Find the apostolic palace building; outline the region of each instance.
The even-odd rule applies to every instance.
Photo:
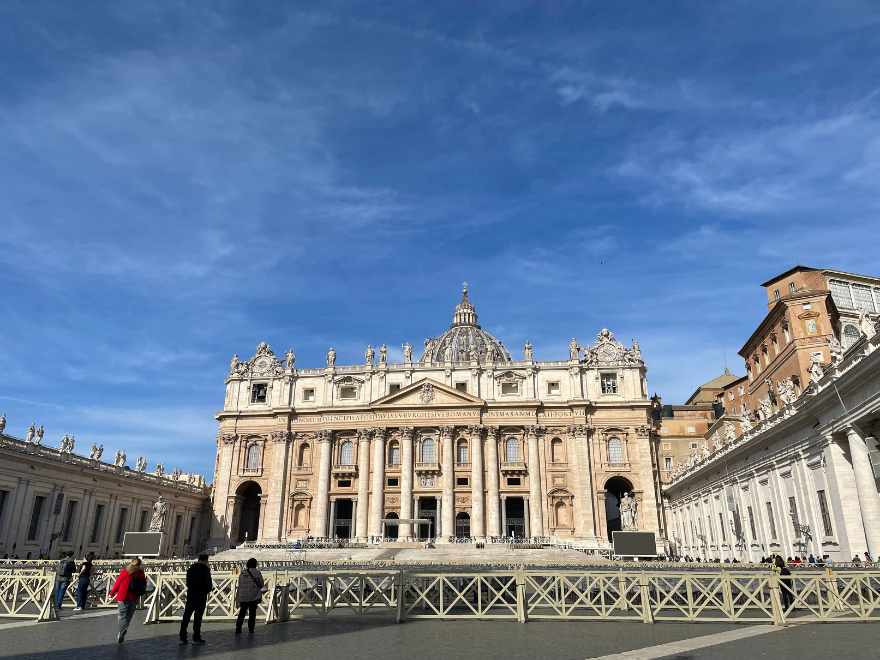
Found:
[[[404,345],[404,363],[387,362],[387,347],[368,347],[363,365],[340,366],[331,347],[325,368],[296,368],[293,350],[280,361],[265,342],[247,362],[233,358],[220,420],[213,492],[215,528],[208,546],[248,541],[283,542],[309,537],[367,540],[371,538],[427,539],[515,537],[575,539],[605,546],[613,529],[621,529],[620,501],[626,499],[625,527],[661,533],[651,440],[653,404],[648,395],[645,366],[637,343],[628,349],[603,328],[593,345],[582,347],[573,339],[567,360],[535,361],[528,341],[519,360],[497,339],[481,328],[466,288],[447,332],[425,341],[424,353],[416,360],[411,345]]]

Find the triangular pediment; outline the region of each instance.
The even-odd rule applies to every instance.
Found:
[[[471,406],[483,404],[483,400],[470,394],[462,392],[430,378],[425,378],[406,387],[397,392],[388,395],[374,402],[371,407],[376,408],[392,407],[396,408],[403,407],[425,407],[459,405]],[[425,388],[427,384],[433,396],[425,395]]]

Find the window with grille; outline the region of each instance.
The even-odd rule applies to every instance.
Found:
[[[830,280],[830,288],[835,305],[840,308],[853,308],[853,302],[848,283],[837,280]]]
[[[457,446],[457,462],[464,464],[468,463],[468,444],[464,441],[460,441]]]
[[[340,465],[354,465],[354,444],[350,441],[345,441],[341,444],[340,451]]]
[[[618,437],[613,437],[608,439],[608,446],[609,462],[612,464],[623,464],[622,445],[621,441]]]
[[[422,461],[429,463],[435,461],[435,444],[433,439],[428,438],[423,440],[422,447]]]
[[[602,394],[617,394],[618,390],[617,383],[617,379],[615,374],[606,374],[601,377],[601,388]]]
[[[246,469],[256,469],[260,467],[260,448],[258,444],[252,444],[249,448],[247,454]]]
[[[754,519],[752,508],[750,505],[747,510],[749,521],[751,536],[751,538],[753,541],[757,539],[757,537]]]
[[[857,284],[852,284],[851,287],[854,304],[856,309],[863,309],[871,313],[875,312],[875,307],[870,287],[868,286]]]
[[[833,536],[833,531],[830,514],[828,508],[824,489],[817,492],[820,511],[822,519],[824,532],[824,536]]]
[[[505,458],[506,462],[519,462],[519,443],[517,439],[513,438],[507,438],[505,445]]]
[[[772,502],[766,502],[766,506],[770,536],[771,540],[777,540],[777,534],[774,516],[773,515]]]
[[[850,324],[844,325],[843,334],[843,340],[842,344],[845,349],[856,343],[859,339],[861,335],[860,330],[855,326]]]

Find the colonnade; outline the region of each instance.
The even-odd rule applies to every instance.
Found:
[[[470,536],[476,539],[501,536],[506,526],[506,507],[501,493],[498,442],[499,427],[472,425],[461,436],[469,438],[470,497],[459,508],[470,507]],[[400,445],[400,477],[399,506],[395,505],[401,520],[418,518],[418,498],[435,497],[437,502],[435,537],[456,536],[456,497],[462,498],[462,488],[456,492],[455,426],[443,426],[439,429],[441,453],[439,469],[441,495],[414,493],[415,473],[414,441],[416,428],[412,427],[397,427],[394,438]],[[386,446],[392,435],[389,428],[358,429],[358,480],[356,497],[352,494],[353,507],[351,539],[383,536],[386,505]],[[334,432],[324,430],[318,433],[319,457],[318,487],[311,527],[316,538],[332,537],[336,518],[336,500],[330,497]],[[540,474],[541,465],[537,427],[525,427],[529,459],[524,471],[529,475],[529,494],[523,493],[526,523],[526,536],[544,536],[544,528],[542,480]],[[410,539],[417,536],[409,523],[401,523],[399,529],[400,539]]]

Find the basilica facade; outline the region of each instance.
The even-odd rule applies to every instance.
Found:
[[[406,343],[403,363],[387,362],[387,346],[367,348],[363,365],[339,366],[331,347],[325,368],[296,368],[293,350],[280,360],[265,342],[248,361],[232,360],[223,410],[216,415],[219,425],[213,496],[215,523],[209,546],[247,541],[290,542],[308,537],[371,540],[381,538],[450,540],[455,537],[477,539],[509,537],[570,539],[605,547],[613,530],[621,528],[620,501],[624,501],[624,526],[661,534],[652,446],[652,401],[648,395],[645,366],[637,343],[626,348],[607,330],[600,331],[594,344],[581,347],[573,338],[567,359],[537,362],[527,341],[521,359],[514,359],[500,341],[482,329],[465,289],[448,331],[426,341],[421,357]]]

